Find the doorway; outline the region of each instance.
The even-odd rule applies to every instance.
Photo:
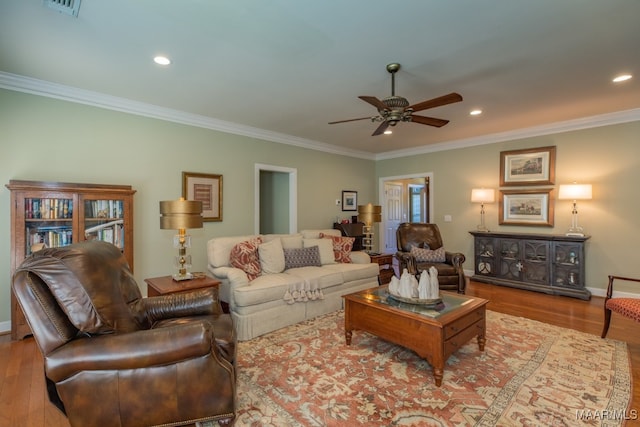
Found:
[[[383,177],[379,179],[379,198],[383,207],[381,229],[379,246],[382,253],[393,253],[397,252],[396,233],[398,225],[403,222],[429,222],[433,211],[433,196],[432,187],[433,173],[422,173],[418,174],[389,177]]]
[[[256,164],[254,177],[255,181],[254,190],[255,209],[254,220],[254,234],[288,234],[297,232],[297,169],[263,164]]]

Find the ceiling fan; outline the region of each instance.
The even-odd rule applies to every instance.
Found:
[[[376,136],[384,133],[389,126],[395,126],[399,122],[412,122],[437,127],[442,127],[450,121],[448,120],[416,115],[412,113],[424,110],[462,101],[462,96],[455,92],[415,104],[410,105],[406,98],[395,95],[395,74],[400,68],[400,64],[396,63],[391,63],[386,66],[387,71],[391,74],[392,80],[392,95],[381,100],[372,96],[359,96],[359,98],[377,108],[379,115],[371,117],[367,117],[329,122],[329,124],[334,124],[369,119],[373,122],[381,122],[377,129],[373,132],[372,136]]]

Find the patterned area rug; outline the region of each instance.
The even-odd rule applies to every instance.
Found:
[[[487,311],[487,344],[484,352],[480,352],[475,338],[448,359],[441,388],[436,387],[429,364],[411,351],[360,331],[354,331],[352,345],[345,345],[343,312],[339,311],[277,331],[247,342],[238,343],[238,411],[235,426],[566,426],[622,426],[630,402],[631,382],[629,358],[626,343],[607,339],[526,319]]]

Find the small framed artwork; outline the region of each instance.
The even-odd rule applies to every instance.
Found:
[[[210,174],[186,172],[182,172],[182,179],[183,183],[182,196],[187,200],[201,201],[203,205],[203,221],[222,221],[222,187],[223,176],[216,174]]]
[[[553,185],[555,178],[555,160],[556,146],[545,147],[530,149],[507,151],[500,152],[500,186],[548,185]]]
[[[342,191],[342,211],[357,211],[357,191]]]
[[[506,225],[553,226],[554,222],[554,200],[552,196],[553,189],[534,189],[529,190],[501,190],[499,198],[499,224]]]

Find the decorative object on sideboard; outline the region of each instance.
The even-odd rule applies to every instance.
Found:
[[[178,230],[178,234],[174,236],[174,247],[178,248],[178,254],[176,257],[176,263],[179,271],[172,276],[175,281],[190,280],[193,276],[188,270],[191,266],[191,256],[187,254],[187,248],[191,246],[191,236],[186,234],[186,229],[199,228],[203,228],[202,206],[202,202],[181,199],[173,201],[160,201],[160,229],[167,229]]]
[[[579,184],[575,183],[569,184],[564,184],[559,186],[559,191],[558,200],[573,200],[572,219],[571,226],[565,235],[569,236],[585,236],[583,228],[579,226],[578,219],[577,200],[592,200],[592,184]]]
[[[472,189],[471,196],[471,203],[481,203],[481,219],[480,223],[477,227],[477,230],[483,232],[489,232],[489,230],[485,224],[485,216],[484,203],[495,203],[495,189],[490,189],[481,188],[479,189]]]
[[[555,157],[556,147],[554,146],[520,150],[504,151],[500,153],[500,186],[548,185],[553,185],[555,178]]]
[[[363,245],[365,252],[372,253],[373,243],[373,224],[381,222],[382,219],[381,214],[381,206],[369,203],[366,205],[358,205],[358,217],[364,224],[363,230],[364,234]]]

